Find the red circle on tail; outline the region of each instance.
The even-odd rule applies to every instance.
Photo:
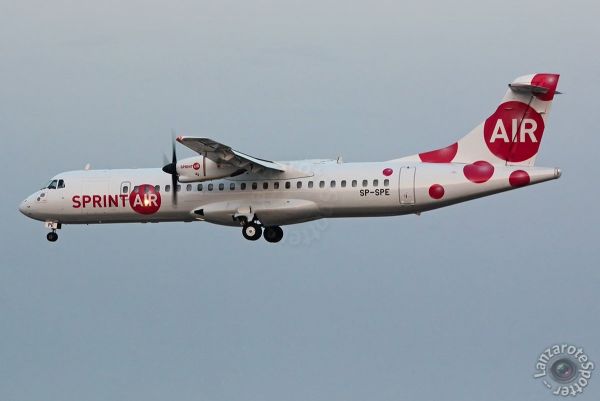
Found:
[[[429,193],[430,197],[437,200],[437,199],[441,199],[444,195],[445,191],[443,186],[439,184],[432,184],[429,189]]]
[[[509,177],[509,182],[511,186],[515,187],[519,187],[527,185],[530,183],[530,178],[529,174],[525,171],[521,170],[516,170],[511,173]]]
[[[484,124],[484,139],[489,149],[494,155],[503,160],[511,162],[521,162],[529,159],[537,154],[541,142],[544,129],[544,122],[542,116],[535,110],[524,103],[516,101],[510,101],[502,104],[497,108],[496,112],[487,119]]]
[[[483,161],[478,161],[464,166],[463,173],[468,180],[472,182],[477,184],[487,182],[492,176],[494,172],[494,167],[489,162]]]
[[[548,74],[545,73],[541,74],[537,74],[533,77],[531,81],[531,85],[546,88],[548,91],[544,94],[534,94],[539,99],[545,101],[551,101],[556,93],[556,88],[558,83],[559,75],[557,74]]]
[[[458,149],[458,143],[455,143],[444,148],[422,153],[419,154],[419,158],[420,158],[422,162],[435,163],[449,163],[453,160],[457,153]]]

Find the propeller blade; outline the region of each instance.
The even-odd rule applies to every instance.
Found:
[[[176,149],[175,138],[175,133],[176,132],[172,131],[172,159],[170,163],[168,161],[166,155],[163,154],[163,160],[165,164],[162,168],[162,171],[166,173],[171,175],[172,202],[175,206],[177,203],[177,188],[178,184],[177,161]]]
[[[177,195],[178,175],[176,170],[177,162],[176,148],[175,137],[175,132],[176,131],[172,130],[172,163],[173,173],[171,174],[172,178],[172,201],[174,205],[177,205]]]
[[[172,201],[174,205],[177,205],[177,194],[178,178],[177,174],[173,174],[171,175],[172,179]]]
[[[176,149],[176,145],[174,137],[173,136],[172,143],[172,163],[175,164],[177,163]]]

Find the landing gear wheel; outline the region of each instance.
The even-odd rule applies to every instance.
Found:
[[[53,242],[57,241],[58,237],[58,234],[56,232],[52,231],[47,234],[47,240],[51,242]]]
[[[279,242],[283,237],[283,230],[278,226],[269,226],[271,227],[266,227],[264,231],[264,237],[267,242],[274,243]]]
[[[249,223],[245,225],[244,224],[242,231],[243,236],[247,239],[253,241],[257,240],[261,237],[262,233],[262,229],[261,228],[258,224],[253,223]]]

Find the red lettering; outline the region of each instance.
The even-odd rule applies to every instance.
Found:
[[[118,195],[109,195],[108,198],[109,203],[109,207],[118,207]]]
[[[79,208],[81,207],[80,196],[78,195],[76,195],[72,197],[72,201],[73,203],[72,207],[75,208]]]
[[[101,207],[101,203],[100,205],[101,200],[101,196],[99,195],[93,195],[92,199],[93,205],[94,208],[99,207]]]
[[[91,207],[95,208],[118,207],[126,207],[130,195],[124,194],[117,194],[113,195],[107,194],[102,195],[74,195],[72,198],[72,208],[80,208]],[[144,201],[152,205],[157,205],[157,196],[145,194]],[[142,199],[140,195],[137,194],[138,200]]]

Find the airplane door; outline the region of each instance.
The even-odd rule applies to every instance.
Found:
[[[416,168],[408,166],[400,168],[399,183],[399,196],[401,205],[413,205],[415,202],[415,191],[414,187],[415,177]]]

